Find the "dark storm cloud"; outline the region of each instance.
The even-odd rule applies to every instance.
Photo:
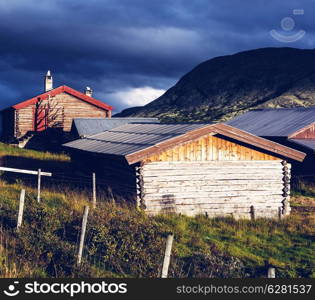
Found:
[[[154,89],[161,91],[167,89],[186,72],[202,61],[218,55],[230,54],[239,51],[260,47],[277,46],[289,46],[305,48],[314,48],[314,22],[312,14],[315,5],[315,1],[273,0],[197,0],[193,1],[165,0],[158,1],[128,0],[91,0],[87,1],[77,0],[0,0],[0,84],[1,108],[42,92],[42,76],[47,69],[52,69],[56,85],[66,84],[81,90],[88,84],[95,89],[95,96],[111,102],[118,110],[133,102],[130,99],[126,101],[120,97],[138,96],[140,88],[151,97],[155,96]],[[304,38],[292,44],[284,44],[271,38],[268,31],[279,28],[279,22],[287,15],[295,18],[297,30],[301,28],[307,32]],[[303,16],[292,16],[292,10],[301,7],[305,12]]]

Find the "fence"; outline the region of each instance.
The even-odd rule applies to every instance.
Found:
[[[37,201],[40,202],[41,186],[41,177],[44,176],[52,176],[52,173],[44,172],[41,171],[41,169],[38,169],[37,171],[21,169],[4,167],[0,167],[0,171],[18,173],[22,174],[37,175]]]
[[[8,237],[10,236],[18,238],[22,228],[23,228],[23,221],[24,211],[28,209],[29,205],[28,201],[25,201],[25,199],[30,200],[24,188],[23,190],[22,188],[19,199],[19,204],[17,214],[16,224],[11,227],[0,221],[0,257],[5,258],[7,262],[3,261],[2,263],[8,264],[10,257],[9,252],[12,251],[12,245],[8,246]],[[79,268],[83,262],[93,261],[95,265],[101,266],[105,269],[105,264],[103,260],[100,256],[94,255],[85,255],[86,248],[85,243],[87,235],[93,233],[87,231],[87,227],[90,207],[85,205],[82,218],[82,222],[80,227],[77,232],[77,247],[74,248],[74,254],[76,257],[76,263]],[[171,236],[173,241],[173,234],[167,237],[165,254],[163,264],[163,272],[162,276],[163,278],[167,277],[168,271],[171,255],[172,241],[170,242],[170,238]],[[15,274],[9,273],[10,277],[14,277]],[[0,264],[0,274],[1,272],[1,266]]]
[[[96,255],[90,255],[86,254],[88,249],[86,248],[85,244],[88,234],[93,234],[93,232],[87,232],[87,225],[89,221],[89,207],[85,206],[82,218],[82,222],[76,233],[77,239],[77,247],[73,247],[73,253],[76,258],[76,265],[80,268],[81,264],[88,262],[99,268],[107,269],[106,262],[102,256]],[[160,266],[157,271],[162,278],[168,278],[169,267],[172,259],[172,249],[174,238],[174,233],[169,233],[165,240],[165,250],[163,256],[156,257],[156,261],[160,261]],[[1,263],[10,264],[10,246],[8,246],[8,237],[14,236],[13,231],[3,227],[1,223],[0,230],[0,256],[5,260]],[[20,202],[15,230],[17,233],[16,237],[19,237],[19,233],[23,225],[23,213],[25,194],[25,190],[22,190],[20,196]],[[265,272],[267,278],[276,278],[276,266],[268,265]],[[14,277],[16,273],[7,273],[10,277]],[[27,208],[27,202],[26,204],[26,210]]]
[[[49,184],[53,183],[58,184],[63,183],[67,185],[75,183],[82,188],[82,186],[87,186],[92,185],[91,197],[94,209],[96,207],[97,201],[97,186],[102,186],[105,190],[109,188],[109,184],[104,180],[96,181],[96,175],[94,172],[89,176],[82,176],[78,177],[74,176],[70,176],[65,173],[54,173],[54,177],[52,172],[45,172],[40,169],[36,170],[29,170],[13,168],[5,167],[0,167],[0,171],[14,173],[32,175],[37,175],[37,200],[39,203],[41,199],[42,183],[42,176],[51,177]],[[24,178],[22,180],[30,183],[35,184],[34,178]],[[113,195],[110,196],[113,197]]]
[[[48,179],[60,183],[62,175],[65,183],[81,181],[90,185],[90,198],[92,201],[92,207],[95,208],[98,200],[98,194],[97,187],[104,185],[105,186],[109,186],[104,181],[97,179],[95,172],[89,175],[83,175],[80,179],[69,176],[63,173],[56,173],[43,172],[40,170],[23,170],[1,167],[1,171],[33,175],[37,176],[37,181],[35,176],[27,180],[32,180],[33,182],[37,182],[38,191],[38,195],[40,195],[41,186],[44,183],[40,180],[42,175],[50,178]],[[80,231],[78,231],[78,244],[76,249],[77,263],[79,265],[85,260],[94,260],[94,263],[105,266],[103,261],[100,257],[94,256],[84,258],[84,242],[88,234],[86,231],[86,227],[88,223],[88,213],[85,209],[85,214],[82,218],[82,224]],[[173,239],[171,236],[168,236],[166,244],[165,255],[164,257],[161,277],[165,278],[168,277],[168,268],[170,263]],[[23,213],[26,206],[27,209],[27,203],[24,202],[27,201],[27,195],[22,189],[19,200],[19,208],[17,212],[16,229],[17,231],[23,227]],[[268,278],[274,278],[276,275],[276,268],[272,266],[268,266],[266,272]],[[6,241],[3,242],[3,235],[0,235],[0,240],[3,250],[6,246]],[[252,208],[253,218],[255,220],[255,207]],[[307,175],[311,177],[315,175]],[[281,218],[280,213],[278,218]],[[162,263],[162,256],[160,259]],[[301,178],[301,176],[295,178]]]

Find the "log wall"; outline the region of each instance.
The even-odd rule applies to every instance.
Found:
[[[62,93],[50,98],[50,100],[52,109],[49,115],[53,116],[53,120],[49,123],[49,127],[57,127],[61,128],[65,131],[71,131],[72,120],[75,118],[85,117],[93,117],[98,118],[103,117],[110,117],[110,114],[106,111],[102,109],[81,100],[73,96],[66,93]],[[25,135],[29,131],[34,131],[34,113],[35,105],[30,105],[24,108],[23,108],[16,111],[16,138]],[[47,102],[48,100],[44,100],[41,104],[43,107]]]
[[[207,215],[211,217],[220,216],[231,216],[237,218],[251,218],[251,206],[254,206],[256,217],[278,217],[280,209],[283,214],[288,214],[289,210],[290,176],[290,165],[280,160],[253,160],[251,161],[195,161],[151,162],[144,164],[141,168],[141,177],[137,181],[142,183],[138,189],[138,202],[144,207],[146,212],[150,214],[165,213],[180,213],[192,216],[200,214]]]

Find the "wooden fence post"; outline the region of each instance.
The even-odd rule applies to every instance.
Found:
[[[250,207],[251,220],[255,220],[256,217],[255,212],[255,207],[253,206]]]
[[[37,200],[38,204],[40,202],[41,190],[41,169],[38,169],[38,180],[37,195]]]
[[[77,264],[80,265],[81,263],[83,250],[85,235],[87,223],[88,214],[89,210],[89,206],[85,206],[84,211],[82,222],[81,230],[80,241],[78,254],[77,259]]]
[[[162,278],[167,278],[168,274],[168,272],[170,261],[172,247],[174,236],[173,234],[169,234],[166,241],[166,245],[164,258],[162,272]]]
[[[276,278],[276,271],[274,267],[270,266],[268,269],[267,276],[267,278]]]
[[[17,228],[16,226],[17,231],[18,231],[22,224],[23,216],[24,205],[25,197],[25,189],[22,189],[20,195],[19,207],[17,223]]]
[[[93,208],[96,208],[96,175],[93,171],[92,177],[93,187],[93,199],[92,197],[93,204]]]

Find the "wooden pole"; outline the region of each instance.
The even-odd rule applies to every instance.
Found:
[[[18,231],[22,224],[23,216],[24,205],[25,197],[25,189],[22,189],[20,195],[19,210],[18,212],[17,227],[16,226],[17,231]]]
[[[83,250],[85,235],[87,223],[88,214],[89,210],[89,206],[85,206],[84,211],[82,222],[81,230],[80,241],[78,254],[77,259],[77,264],[80,265],[81,263]]]
[[[173,234],[169,234],[166,241],[166,246],[164,258],[162,272],[162,278],[167,278],[168,274],[168,272],[170,261],[172,247],[174,236]]]
[[[268,269],[267,278],[276,278],[276,271],[274,267],[269,267]]]
[[[251,220],[255,220],[256,217],[255,212],[255,207],[253,206],[250,207]]]
[[[93,187],[93,199],[92,197],[93,204],[93,208],[96,208],[96,175],[93,171],[92,177]]]
[[[38,187],[37,196],[37,200],[38,204],[40,202],[41,190],[41,169],[38,169]]]

